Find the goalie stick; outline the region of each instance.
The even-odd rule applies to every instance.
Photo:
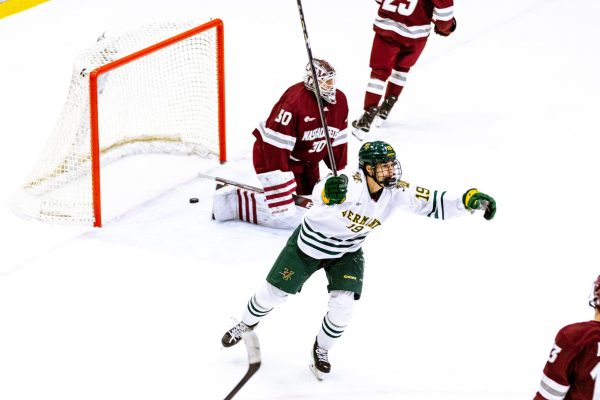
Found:
[[[217,177],[201,173],[199,173],[197,177],[213,180],[224,185],[230,185],[238,187],[246,190],[253,191],[259,193],[264,193],[264,190],[261,188],[230,180],[226,178]],[[306,197],[294,194],[292,194],[296,206],[302,207],[307,209],[311,207],[313,203],[312,200]]]
[[[261,364],[261,358],[260,347],[257,335],[253,331],[248,331],[243,333],[242,337],[247,349],[249,366],[247,372],[240,381],[225,398],[225,400],[231,400],[248,381],[258,370]]]

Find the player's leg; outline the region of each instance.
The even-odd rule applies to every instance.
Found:
[[[264,226],[285,229],[295,228],[299,223],[302,216],[302,212],[297,212],[293,196],[296,189],[296,182],[293,172],[267,171],[260,142],[256,141],[253,150],[253,163],[259,179],[264,189],[264,193],[241,188],[232,185],[218,186],[213,199],[213,219],[218,221],[239,220]]]
[[[298,226],[301,220],[304,209],[296,206],[294,203],[285,207],[278,207],[279,210],[285,209],[285,212],[274,213],[273,208],[269,206],[269,201],[264,193],[242,188],[232,185],[218,185],[217,189],[213,197],[213,219],[222,222],[232,220],[237,220],[268,227],[280,229],[292,229]]]
[[[319,164],[305,164],[303,170],[302,174],[300,175],[298,180],[302,182],[302,194],[307,195],[311,195],[314,187],[320,179],[320,175]]]
[[[258,223],[257,214],[257,204],[263,203],[264,199],[258,202],[256,201],[260,194],[259,192],[250,191],[246,191],[236,186],[218,184],[213,197],[213,212],[212,216],[214,220],[219,221],[239,220],[257,224]],[[260,142],[256,141],[253,148],[253,162],[255,170],[259,173],[265,171],[266,167],[262,162],[262,147]]]
[[[257,175],[264,189],[264,198],[267,206],[274,217],[280,217],[284,218],[295,214],[293,194],[297,191],[297,183],[293,172],[287,171],[276,170],[274,171],[265,172]]]
[[[293,215],[295,211],[292,193],[296,193],[297,185],[294,172],[269,169],[266,162],[266,156],[263,150],[263,143],[257,140],[254,144],[253,151],[253,162],[254,168],[265,192],[265,199],[274,216],[282,216]]]
[[[243,333],[253,329],[258,323],[264,317],[276,306],[284,302],[289,294],[275,287],[267,282],[263,282],[265,283],[259,288],[248,302],[246,308],[243,313],[242,320],[224,334],[222,338],[222,345],[225,347],[230,347],[242,340]]]
[[[294,294],[299,292],[306,281],[320,266],[320,261],[309,256],[302,252],[298,247],[298,237],[300,233],[301,226],[298,226],[287,241],[286,245],[277,258],[268,274],[266,279],[268,283],[289,294]]]
[[[294,175],[296,182],[296,193],[299,195],[312,195],[312,187],[308,179],[307,171],[310,167],[310,165],[304,162],[298,160],[294,160],[290,159],[288,166],[289,166],[290,170]]]
[[[248,302],[242,316],[242,321],[223,334],[222,341],[223,347],[230,347],[238,343],[241,339],[244,331],[251,330],[276,306],[284,302],[289,294],[294,294],[299,292],[305,282],[319,267],[320,260],[316,260],[302,253],[298,248],[297,243],[300,227],[298,227],[292,234],[273,265],[267,276],[265,284],[261,286]]]
[[[313,347],[311,368],[317,377],[321,379],[332,370],[328,357],[328,352],[342,335],[346,328],[353,313],[355,301],[359,299],[362,291],[364,268],[364,261],[362,250],[353,253],[349,253],[338,259],[331,262],[325,269],[329,284],[328,288],[330,295],[328,305],[328,310],[323,319]]]
[[[425,47],[426,39],[419,41],[412,41],[407,44],[403,44],[396,56],[393,68],[388,79],[384,99],[377,111],[377,116],[375,124],[379,126],[383,120],[386,120],[405,86],[408,76],[410,70],[415,64]]]
[[[240,219],[238,207],[239,207],[238,194],[238,188],[234,186],[217,184],[217,187],[213,196],[213,203],[212,218],[217,221],[226,221]]]
[[[381,36],[376,34],[374,38],[371,51],[370,62],[371,73],[366,89],[363,108],[364,112],[361,117],[352,123],[353,129],[353,133],[358,137],[362,135],[357,131],[369,132],[372,122],[376,115],[380,100],[384,93],[386,82],[391,73],[398,50],[397,45],[385,40]]]

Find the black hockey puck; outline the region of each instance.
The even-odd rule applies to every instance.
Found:
[[[190,198],[189,201],[191,203],[198,203],[199,199],[197,198]]]

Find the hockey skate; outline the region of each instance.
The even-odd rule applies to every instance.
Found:
[[[370,130],[371,125],[377,113],[378,109],[376,106],[372,106],[366,111],[363,114],[359,119],[352,122],[352,133],[358,140],[363,141],[366,135]]]
[[[376,117],[374,120],[374,125],[379,128],[382,124],[388,117],[391,110],[398,99],[398,97],[393,95],[389,95],[391,96],[386,97],[382,104],[379,107],[377,111]]]
[[[311,370],[318,380],[323,380],[326,374],[330,374],[331,366],[328,360],[328,350],[321,348],[318,344],[316,338],[315,340],[311,355],[311,362],[309,366]]]
[[[247,325],[243,322],[239,322],[233,327],[224,334],[222,338],[222,345],[227,348],[233,346],[242,340],[242,336],[245,332],[252,331],[257,324],[250,326]]]

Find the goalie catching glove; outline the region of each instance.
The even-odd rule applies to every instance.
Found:
[[[462,199],[465,207],[468,211],[475,210],[484,210],[484,217],[486,220],[490,220],[494,218],[496,211],[496,203],[494,199],[490,196],[481,192],[474,188],[469,190],[464,194]]]
[[[322,199],[325,204],[329,205],[342,204],[345,200],[348,187],[348,180],[347,176],[342,174],[343,175],[329,177],[326,181],[322,193]]]

